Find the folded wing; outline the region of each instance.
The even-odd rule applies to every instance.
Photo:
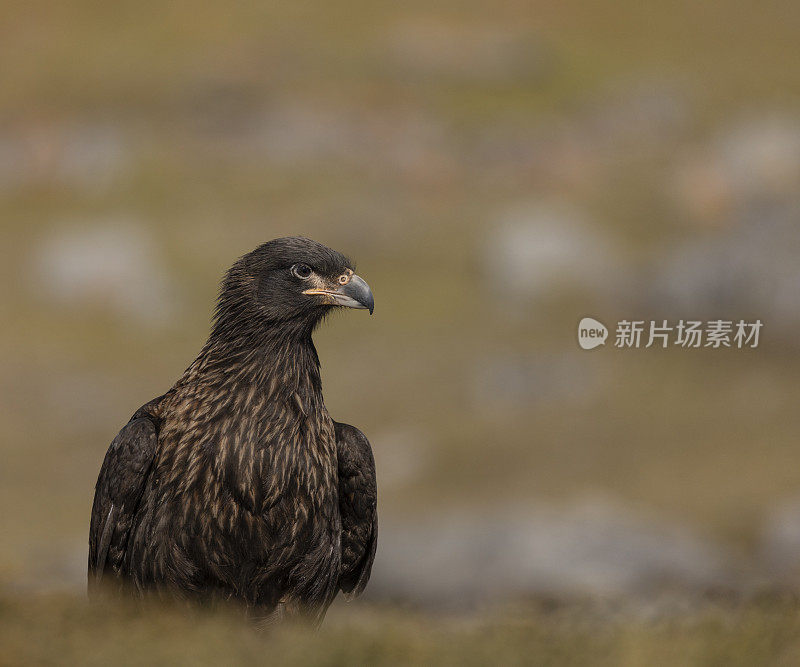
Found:
[[[377,545],[377,494],[374,459],[370,445],[366,437],[356,427],[335,422],[338,456],[339,490],[339,502],[342,524],[342,538],[341,545],[342,555],[339,587],[349,599],[362,593],[370,576]]]
[[[88,573],[90,589],[106,575],[123,576],[123,563],[135,515],[141,501],[149,474],[156,454],[158,441],[157,420],[149,414],[147,410],[155,401],[138,411],[113,440],[107,452],[97,480],[90,524]]]

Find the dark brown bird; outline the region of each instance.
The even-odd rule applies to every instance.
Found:
[[[308,613],[319,622],[339,590],[351,597],[360,594],[367,582],[376,550],[377,530],[375,468],[369,441],[357,428],[331,420],[323,401],[319,362],[311,334],[329,310],[340,306],[373,310],[373,294],[345,256],[307,238],[291,237],[269,241],[235,262],[223,281],[211,334],[200,354],[168,392],[139,408],[110,444],[97,480],[89,536],[89,587],[104,579],[139,593],[152,589],[183,598],[240,600],[256,617],[271,620],[287,614]]]

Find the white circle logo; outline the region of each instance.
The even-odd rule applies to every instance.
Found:
[[[600,322],[590,317],[586,317],[580,320],[578,327],[578,344],[585,350],[590,350],[604,344],[608,336],[608,329]]]

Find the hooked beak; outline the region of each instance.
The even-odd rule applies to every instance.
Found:
[[[357,274],[353,274],[347,283],[334,289],[314,288],[306,290],[303,293],[307,295],[315,295],[313,294],[325,295],[331,299],[335,305],[359,309],[368,309],[371,315],[374,309],[374,300],[373,295],[367,283]]]

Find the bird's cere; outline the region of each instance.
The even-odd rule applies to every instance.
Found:
[[[338,278],[339,287],[317,287],[306,290],[302,293],[309,295],[319,295],[329,297],[334,305],[359,309],[368,309],[371,315],[374,310],[374,297],[368,284],[359,275],[352,273],[343,275]]]

